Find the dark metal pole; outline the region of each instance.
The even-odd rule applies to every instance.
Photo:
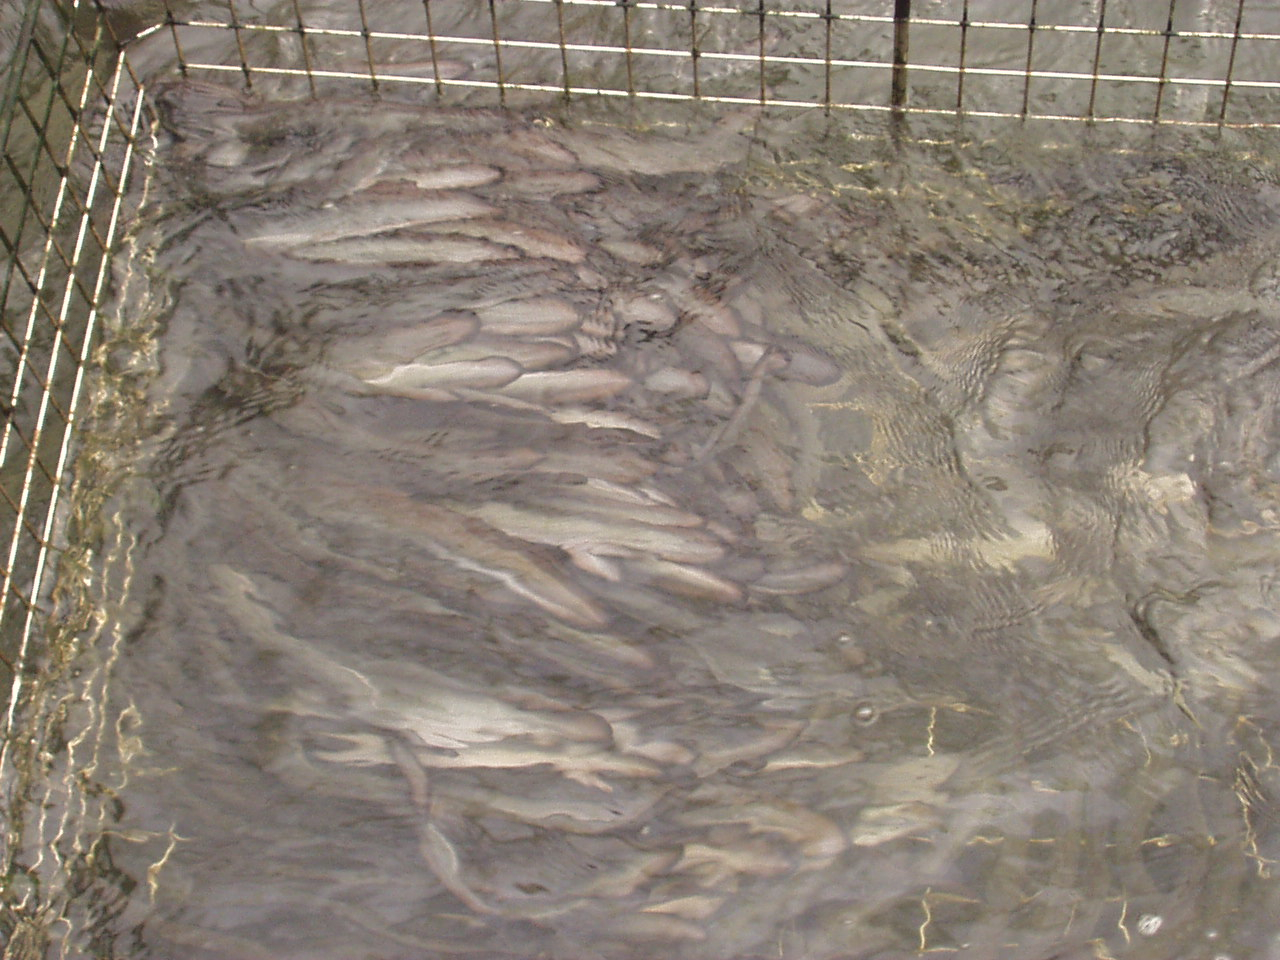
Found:
[[[1225,115],[1230,94],[1238,43],[1240,39],[1245,0],[1239,0],[1231,44],[1228,62],[1226,69],[1222,99],[1217,122],[1220,128],[1225,122]]]
[[[891,97],[891,106],[895,113],[900,113],[906,108],[907,94],[908,31],[910,14],[911,0],[895,0],[894,9],[894,40]]]
[[[1176,0],[1170,0],[1169,4],[1167,24],[1164,33],[1164,40],[1157,93],[1152,118],[1153,122],[1159,123],[1163,99],[1168,83],[1168,65],[1171,42],[1175,33],[1174,29]]]

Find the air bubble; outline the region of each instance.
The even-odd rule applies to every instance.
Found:
[[[853,711],[853,717],[859,724],[866,725],[872,725],[878,718],[878,712],[874,705],[867,703],[863,703],[856,706]]]
[[[1163,917],[1153,914],[1145,914],[1140,916],[1137,922],[1137,931],[1144,936],[1153,936],[1159,931],[1163,923]]]

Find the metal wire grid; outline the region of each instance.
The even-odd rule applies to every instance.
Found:
[[[142,112],[127,66],[90,4],[73,0],[57,18],[41,2],[27,2],[21,16],[0,112],[0,240],[6,257],[0,289],[0,357],[10,385],[2,400],[4,422],[0,432],[0,660],[9,687],[0,773],[19,744],[12,735],[15,713],[30,678],[30,646],[47,625],[52,574],[59,555],[59,508],[69,488],[72,444],[86,388],[86,375],[108,280],[109,252],[116,243]]]
[[[1273,4],[1245,0],[1193,3],[1188,0],[1090,0],[915,0],[862,0],[463,0],[425,0],[395,4],[350,0],[350,23],[312,22],[301,0],[276,4],[274,16],[245,9],[245,0],[201,4],[198,16],[180,16],[173,0],[165,0],[165,22],[143,32],[168,35],[176,68],[184,75],[237,74],[249,88],[266,78],[299,82],[297,93],[315,95],[328,83],[359,82],[381,92],[399,86],[429,87],[440,95],[487,89],[502,103],[513,93],[693,100],[799,108],[1092,122],[1161,123],[1237,127],[1280,127],[1280,23]],[[226,34],[223,56],[207,56],[216,33]],[[420,58],[407,63],[400,56],[415,49]],[[461,5],[473,14],[450,17]]]

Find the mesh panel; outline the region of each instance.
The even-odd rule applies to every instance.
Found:
[[[6,418],[0,437],[0,509],[5,547],[3,601],[0,605],[0,651],[8,672],[22,659],[34,630],[46,614],[49,570],[57,563],[57,509],[65,488],[72,438],[108,271],[108,253],[116,238],[140,117],[135,96],[130,107],[118,108],[131,81],[103,25],[73,4],[63,21],[42,4],[29,3],[23,13],[7,79],[2,132],[4,195],[0,231],[6,259],[0,290],[3,361],[9,386],[3,401]],[[17,682],[9,705],[18,698],[21,682]]]
[[[142,115],[134,84],[105,23],[88,4],[53,5],[33,2],[4,10],[8,65],[0,130],[4,154],[0,233],[6,259],[0,289],[0,353],[8,386],[1,402],[5,419],[0,436],[0,541],[3,552],[3,593],[0,597],[0,661],[6,693],[5,736],[0,752],[0,815],[4,820],[2,933],[7,941],[6,957],[42,956],[47,920],[64,913],[70,867],[81,857],[66,823],[84,810],[83,759],[64,745],[79,735],[82,718],[65,708],[84,697],[85,687],[66,683],[79,672],[74,629],[60,629],[56,584],[76,579],[65,532],[72,481],[73,442],[85,405],[96,332],[109,278],[109,252],[117,241]],[[64,893],[40,897],[30,882],[39,875]]]
[[[1275,11],[1244,0],[1198,5],[1172,0],[1147,3],[1095,0],[1091,3],[878,0],[737,0],[733,2],[642,2],[638,0],[495,0],[468,6],[480,15],[457,16],[461,4],[431,0],[410,4],[352,3],[349,18],[309,18],[300,0],[259,15],[235,3],[200,5],[198,15],[182,16],[169,4],[163,26],[178,68],[186,75],[239,74],[248,86],[267,77],[297,81],[299,90],[314,93],[333,81],[359,81],[378,89],[402,85],[431,87],[437,92],[484,89],[503,101],[513,92],[747,103],[803,108],[1106,122],[1273,126],[1279,122],[1272,69],[1280,33]]]

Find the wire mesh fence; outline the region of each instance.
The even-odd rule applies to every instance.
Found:
[[[39,864],[64,833],[80,772],[60,748],[78,722],[56,704],[66,693],[65,678],[78,671],[72,629],[57,631],[55,583],[69,575],[65,533],[72,482],[73,444],[86,404],[92,355],[109,277],[110,253],[117,240],[134,167],[134,141],[142,125],[142,103],[103,22],[87,10],[29,3],[3,11],[7,62],[0,127],[4,155],[0,207],[0,240],[6,257],[0,289],[0,349],[6,384],[0,440],[0,571],[0,682],[5,688],[4,740],[0,747],[3,822],[5,957],[42,956],[46,921],[33,917],[51,907],[49,899],[23,916],[23,873],[14,861]],[[52,817],[27,817],[42,806]],[[29,842],[36,832],[48,842]],[[31,805],[33,791],[43,799]]]
[[[704,2],[642,2],[638,0],[491,0],[469,6],[426,0],[420,4],[355,4],[339,18],[330,10],[318,17],[299,2],[282,3],[261,14],[230,4],[203,4],[185,16],[167,3],[164,22],[150,29],[167,37],[176,68],[185,75],[238,74],[247,86],[268,77],[296,81],[296,91],[314,94],[329,85],[356,81],[372,87],[428,86],[437,93],[486,90],[503,102],[511,92],[720,102],[821,109],[1107,122],[1276,125],[1274,60],[1280,28],[1274,9],[1244,0],[1197,4],[1176,0],[1153,3],[947,0],[858,2],[831,0]]]
[[[9,388],[4,400],[5,423],[0,436],[0,509],[4,517],[3,601],[0,605],[0,655],[9,674],[24,660],[29,640],[44,615],[49,572],[55,564],[59,505],[65,492],[72,439],[85,386],[85,377],[133,160],[132,146],[141,122],[140,101],[134,96],[125,112],[116,111],[127,76],[102,24],[89,23],[86,32],[44,20],[42,4],[28,4],[20,21],[4,92],[4,112],[0,129],[4,152],[4,200],[0,226],[6,262],[0,288],[4,360]],[[19,700],[19,684],[15,683],[9,709]]]

